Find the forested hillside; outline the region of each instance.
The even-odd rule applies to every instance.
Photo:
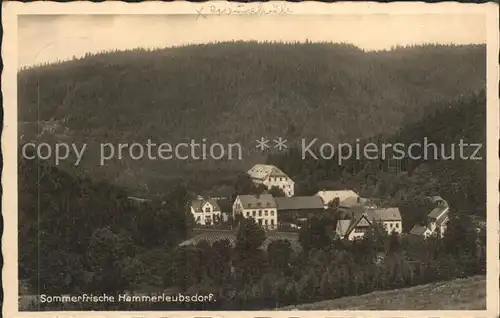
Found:
[[[171,176],[203,175],[202,180],[209,180],[208,171],[220,169],[242,169],[263,158],[252,154],[256,138],[282,136],[290,140],[316,137],[333,143],[393,132],[408,123],[413,122],[446,102],[462,95],[466,96],[485,87],[485,45],[457,46],[430,45],[395,49],[391,51],[365,52],[351,45],[323,43],[289,44],[275,43],[235,42],[188,46],[151,51],[139,50],[89,55],[81,59],[20,71],[18,84],[20,132],[25,140],[34,139],[34,132],[43,129],[34,124],[37,120],[54,122],[57,129],[42,135],[41,139],[56,142],[88,143],[90,149],[96,149],[96,143],[146,143],[149,137],[155,143],[207,139],[212,142],[240,142],[247,151],[243,161],[190,163],[186,161],[132,160],[109,161],[105,166],[99,168],[96,150],[89,150],[78,170],[117,183],[141,189],[163,189]]]
[[[56,294],[85,290],[97,290],[112,292],[134,287],[132,278],[141,273],[141,269],[145,266],[136,256],[145,250],[157,248],[168,249],[173,247],[188,236],[192,228],[192,215],[186,211],[187,193],[181,184],[177,188],[169,189],[162,200],[139,206],[134,205],[127,197],[127,192],[118,187],[89,179],[77,178],[57,167],[53,167],[42,161],[39,166],[36,161],[21,160],[19,168],[19,278],[28,280],[32,293],[46,292]]]
[[[405,126],[393,134],[383,134],[360,141],[361,148],[369,142],[379,145],[401,143],[408,146],[413,143],[424,145],[424,139],[437,145],[437,154],[431,147],[426,159],[413,159],[424,155],[423,147],[412,150],[412,158],[408,154],[400,162],[401,171],[394,171],[395,163],[387,160],[372,160],[362,157],[358,160],[354,157],[338,165],[338,156],[328,160],[302,159],[300,149],[292,148],[285,154],[272,155],[268,158],[268,162],[279,166],[295,180],[298,194],[311,195],[322,189],[353,189],[359,192],[362,196],[374,198],[382,205],[399,206],[402,213],[404,229],[408,230],[417,222],[424,219],[429,210],[425,208],[428,204],[427,196],[439,195],[446,199],[453,208],[469,214],[475,214],[485,217],[486,207],[486,97],[484,92],[445,102],[434,111],[427,114],[419,121]],[[481,150],[473,157],[483,160],[467,160],[460,157],[459,145],[460,141],[471,144],[482,144]],[[441,144],[444,148],[446,157],[451,155],[453,149],[455,155],[454,159],[442,160]],[[472,147],[464,151],[464,157],[471,157],[476,147]]]

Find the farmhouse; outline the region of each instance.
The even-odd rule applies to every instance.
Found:
[[[369,229],[375,224],[379,225],[388,233],[394,232],[400,234],[402,231],[402,220],[400,212],[398,208],[370,209],[363,208],[357,211],[353,211],[349,220],[340,220],[337,222],[336,233],[342,239],[354,240],[362,238]]]
[[[297,223],[297,221],[303,221],[312,216],[317,215],[324,212],[324,206],[323,202],[320,197],[316,196],[300,196],[296,197],[276,197],[275,200],[277,207],[278,216],[278,220],[279,224],[284,224],[288,223],[293,224]]]
[[[271,165],[258,164],[253,167],[247,172],[256,186],[257,185],[264,185],[267,189],[271,189],[272,187],[276,187],[280,188],[288,198],[294,195],[294,183],[292,179],[288,177],[285,173],[275,166]]]
[[[259,195],[238,195],[233,204],[233,219],[236,219],[237,215],[240,215],[246,218],[252,218],[258,222],[258,224],[262,226],[266,229],[272,230],[276,229],[278,225],[277,206],[275,200],[272,195],[266,194]]]
[[[436,202],[436,207],[429,213],[426,226],[420,225],[416,225],[411,229],[409,233],[413,235],[428,237],[436,233],[441,233],[439,234],[442,238],[446,229],[448,220],[449,208],[448,203],[442,198],[438,196],[435,196],[430,198],[435,204]]]
[[[214,199],[203,199],[202,197],[198,197],[198,199],[191,201],[190,207],[191,213],[192,213],[197,224],[206,225],[210,225],[220,222],[221,218],[221,210],[216,200]]]

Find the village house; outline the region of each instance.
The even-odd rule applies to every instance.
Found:
[[[206,225],[211,225],[219,222],[222,220],[221,211],[220,207],[215,199],[206,199],[199,197],[195,200],[191,201],[190,209],[192,213],[197,224]]]
[[[342,239],[346,239],[351,240],[363,238],[366,232],[375,224],[379,225],[389,234],[394,232],[400,234],[402,233],[402,218],[398,208],[364,208],[351,212],[351,219],[345,220],[340,220],[337,222],[336,233]]]
[[[249,170],[248,169],[248,173],[255,185],[264,185],[268,189],[275,187],[280,188],[288,198],[294,195],[294,181],[290,178],[282,171],[274,165],[257,164]]]
[[[323,202],[321,198],[317,196],[299,196],[297,197],[276,197],[275,200],[277,206],[278,218],[278,222],[280,225],[285,224],[296,224],[302,222],[315,215],[320,214],[324,212],[324,207]]]
[[[332,204],[335,199],[339,199],[338,200],[339,203],[350,197],[356,198],[360,196],[355,192],[351,190],[324,190],[317,192],[315,195],[321,198],[323,202],[325,210],[326,209],[328,208],[330,204]]]
[[[357,193],[352,190],[322,190],[315,194],[323,200],[324,205],[324,209],[327,209],[333,205],[337,206],[338,211],[341,212],[343,216],[351,214],[353,211],[357,211],[367,209],[374,209],[378,207],[371,199],[360,197]],[[336,204],[333,201],[337,200]]]
[[[272,195],[266,194],[262,194],[260,195],[238,195],[233,204],[233,219],[235,219],[239,214],[245,218],[252,218],[257,221],[257,223],[266,229],[273,230],[277,228],[278,224],[277,206],[275,200]]]
[[[427,218],[427,225],[416,225],[411,229],[409,233],[413,235],[422,236],[426,238],[436,233],[441,233],[439,234],[442,238],[446,229],[449,218],[449,207],[447,202],[442,198],[438,196],[435,196],[430,198],[435,204],[436,202],[436,207],[430,212]]]

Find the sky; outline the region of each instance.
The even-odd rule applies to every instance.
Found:
[[[455,44],[486,43],[486,27],[484,15],[475,14],[432,14],[398,15],[374,14],[370,15],[325,15],[239,16],[235,15],[200,18],[194,15],[24,15],[18,18],[18,67],[34,65],[44,62],[54,62],[82,56],[87,52],[93,53],[113,49],[152,48],[176,46],[185,44],[232,40],[244,40],[321,41],[344,42],[351,43],[365,50],[389,49],[393,46],[429,43]]]

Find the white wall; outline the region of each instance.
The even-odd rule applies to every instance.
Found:
[[[276,229],[278,224],[277,212],[277,208],[263,208],[259,209],[243,209],[243,217],[248,218],[253,218],[259,224],[268,229]]]
[[[294,182],[288,177],[270,177],[265,180],[264,180],[263,184],[269,189],[273,187],[277,187],[283,190],[285,194],[289,197],[290,197],[294,195]]]
[[[214,217],[218,216],[217,217],[221,220],[221,211],[214,211],[212,205],[207,203],[202,208],[202,212],[196,212],[191,206],[191,213],[192,213],[196,223],[203,225],[207,225],[208,221],[209,218],[210,220],[210,224],[214,224]]]

